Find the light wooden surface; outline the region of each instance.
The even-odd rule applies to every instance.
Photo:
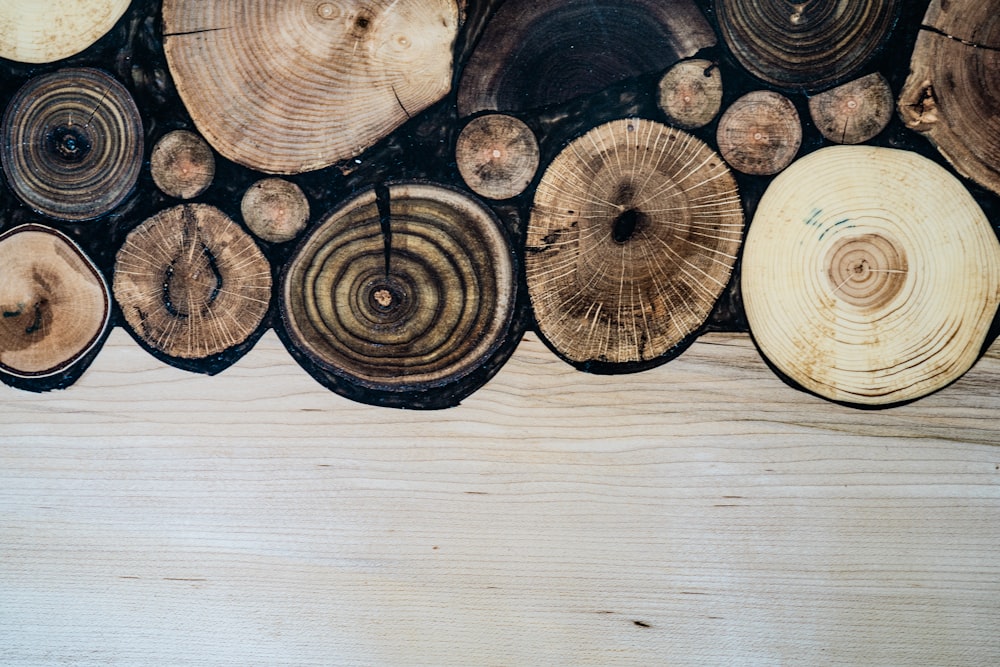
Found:
[[[1000,663],[1000,447],[1000,347],[952,387],[909,406],[880,412],[853,411],[792,390],[772,376],[745,335],[710,335],[660,369],[630,376],[600,377],[573,372],[530,335],[494,381],[454,410],[426,413],[371,408],[345,401],[321,388],[294,364],[271,332],[236,366],[213,379],[162,366],[117,329],[94,365],[73,389],[43,396],[0,388],[0,665],[686,665],[990,665]]]

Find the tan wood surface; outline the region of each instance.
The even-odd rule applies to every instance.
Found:
[[[1000,345],[953,386],[909,406],[874,412],[844,408],[787,388],[770,373],[745,335],[711,334],[661,369],[610,378],[574,372],[530,335],[496,378],[458,408],[432,413],[378,409],[350,402],[324,390],[295,365],[270,331],[244,360],[218,377],[197,376],[160,364],[117,328],[90,371],[71,389],[42,396],[0,387],[0,665],[666,665],[987,665],[1000,663],[1000,393]]]

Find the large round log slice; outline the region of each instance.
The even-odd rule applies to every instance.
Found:
[[[263,172],[290,174],[318,169],[362,152],[410,118],[443,97],[451,89],[452,49],[458,26],[458,8],[454,0],[398,0],[394,2],[290,0],[164,0],[164,50],[179,93],[200,132],[220,154],[240,164]]]
[[[700,328],[728,283],[742,238],[743,216],[736,182],[722,158],[702,141],[682,131],[647,119],[622,119],[601,125],[569,144],[548,167],[538,187],[529,224],[526,245],[526,274],[530,299],[540,331],[562,357],[588,370],[625,370],[624,364],[658,361]]]
[[[27,63],[47,63],[67,58],[84,50],[109,31],[124,13],[130,4],[130,0],[4,0],[0,5],[0,57]]]
[[[977,360],[1000,299],[1000,246],[983,211],[960,182],[937,164],[912,152],[865,146],[837,146],[819,150],[793,164],[775,179],[762,198],[749,230],[742,265],[742,291],[751,332],[764,355],[781,371],[804,388],[830,399],[856,404],[885,405],[917,398],[954,381]]]

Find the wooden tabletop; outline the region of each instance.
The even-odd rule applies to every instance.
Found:
[[[236,365],[216,378],[193,375],[156,362],[118,328],[85,376],[70,389],[43,396],[0,387],[0,664],[7,665],[698,665],[987,665],[1000,663],[1000,361],[998,345],[955,385],[906,407],[867,412],[839,406],[788,388],[772,375],[745,334],[708,334],[677,359],[651,372],[615,377],[585,375],[562,363],[531,334],[494,380],[456,409],[428,413],[375,408],[352,403],[322,388],[294,363],[271,331]]]

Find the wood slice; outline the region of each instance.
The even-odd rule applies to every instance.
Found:
[[[450,90],[452,74],[452,48],[458,28],[458,8],[454,0],[398,0],[392,3],[249,0],[164,0],[164,49],[179,93],[200,132],[219,153],[239,164],[269,173],[293,174],[318,169],[361,153],[411,117],[442,98]]]
[[[807,389],[829,399],[857,404],[884,405],[914,399],[947,385],[966,371],[977,359],[1000,300],[1000,246],[983,211],[958,180],[941,167],[915,153],[868,146],[839,146],[822,149],[800,160],[776,178],[762,197],[748,235],[742,263],[742,290],[750,328],[763,354],[782,372]]]
[[[924,134],[959,172],[996,193],[1000,193],[1000,23],[994,3],[957,0],[946,2],[932,0],[924,18],[924,28],[918,35],[910,66],[910,72],[898,101],[899,113],[908,127]]]
[[[809,103],[811,117],[823,136],[834,143],[845,144],[858,144],[869,140],[886,128],[892,116],[894,104],[892,92],[884,76],[876,72],[811,97]]]
[[[95,218],[111,210],[123,201],[135,185],[143,162],[143,129],[140,115],[128,91],[105,71],[89,68],[68,68],[33,78],[21,87],[5,111],[1,133],[0,159],[9,184],[17,196],[35,211],[60,220],[79,221]]]
[[[0,5],[0,57],[24,63],[48,63],[67,58],[84,50],[109,31],[124,13],[130,4],[130,0],[5,0]]]
[[[460,192],[429,184],[403,183],[386,187],[379,196],[373,189],[362,193],[326,217],[304,241],[288,265],[280,293],[281,314],[292,344],[322,369],[361,387],[384,392],[425,391],[451,383],[475,371],[507,336],[515,301],[515,262],[506,237],[492,211]]]
[[[248,228],[258,237],[269,242],[280,243],[289,241],[296,237],[306,226],[310,212],[309,202],[299,186],[289,181],[278,178],[260,179],[248,189],[241,201],[241,213]]]
[[[772,91],[754,91],[739,98],[724,113],[717,127],[717,143],[723,156],[730,166],[744,173],[755,175],[769,175],[777,173],[789,165],[799,150],[802,140],[802,129],[799,116],[792,102],[784,96]]]
[[[540,331],[561,356],[587,370],[628,370],[620,365],[660,359],[701,327],[728,282],[742,238],[743,215],[736,182],[722,158],[701,141],[680,130],[650,120],[624,119],[602,125],[569,144],[548,167],[537,189],[526,241],[526,272],[529,295]]]
[[[221,353],[242,343],[259,327],[268,309],[272,283],[270,265],[250,236],[218,209],[204,204],[186,204],[158,213],[130,232],[117,255],[114,276],[114,294],[128,324],[138,337],[156,351],[181,359],[201,359]]]
[[[716,43],[714,32],[691,0],[506,0],[499,7],[484,31],[463,72],[457,99],[459,114],[465,116],[480,111],[524,111],[594,93],[617,81],[646,72],[664,69],[679,59],[690,57],[700,50]]]
[[[215,160],[211,149],[205,141],[195,133],[185,130],[175,130],[163,136],[155,145],[150,158],[151,175],[156,185],[168,196],[184,199],[191,199],[203,193],[211,184],[215,174]]]
[[[467,185],[479,195],[498,200],[511,198],[523,192],[534,177],[539,163],[539,148],[534,134],[526,124],[515,117],[502,114],[488,114],[474,119],[464,127],[458,138],[456,148],[456,161],[460,174]]]
[[[858,72],[876,52],[888,36],[898,14],[902,0],[852,0],[791,2],[787,0],[715,0],[714,4],[722,36],[734,56],[747,71],[766,82],[782,88],[801,88],[819,90],[849,78]]]
[[[111,309],[110,292],[105,278],[78,245],[58,231],[36,224],[28,224],[13,228],[0,236],[0,371],[18,378],[42,378],[56,375],[81,360],[99,344],[109,324]]]
[[[712,121],[720,111],[723,93],[722,77],[718,67],[712,61],[701,59],[693,59],[680,62],[665,73],[658,86],[658,106],[672,124],[685,129],[693,129],[703,127]]]

